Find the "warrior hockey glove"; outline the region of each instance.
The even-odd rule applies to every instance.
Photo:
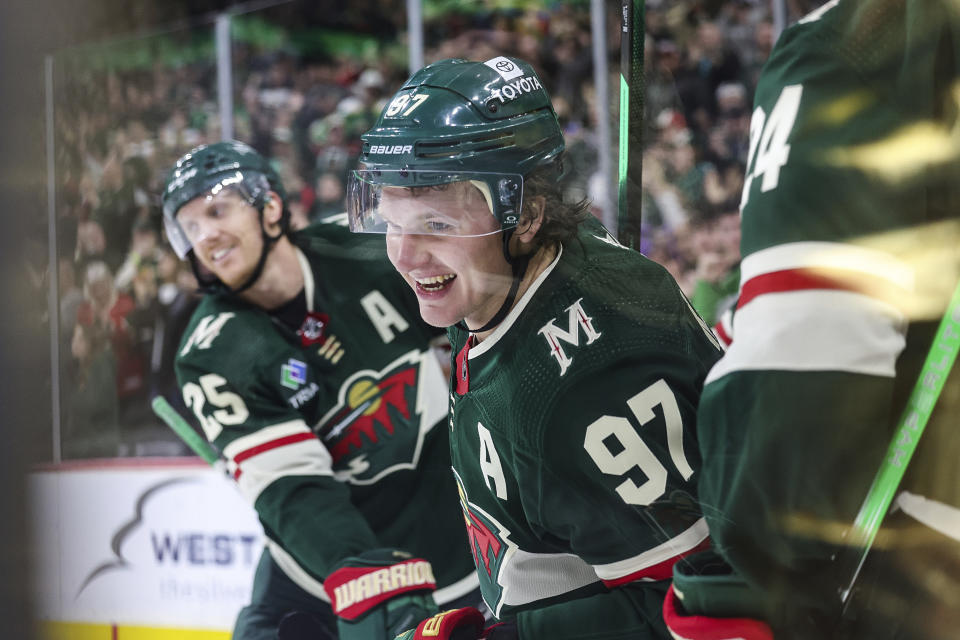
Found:
[[[340,640],[389,640],[418,621],[437,612],[438,608],[431,593],[436,587],[431,565],[425,560],[413,557],[408,553],[387,549],[377,549],[346,559],[324,580],[324,589],[338,618],[338,629]]]
[[[515,622],[504,622],[485,628],[485,620],[483,614],[475,608],[467,607],[441,612],[432,617],[422,621],[416,628],[409,630],[398,636],[396,640],[516,640],[519,638]]]

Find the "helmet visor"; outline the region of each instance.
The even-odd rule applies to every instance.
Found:
[[[165,203],[163,219],[167,238],[179,258],[184,259],[195,244],[205,236],[214,218],[223,218],[231,214],[234,208],[244,202],[259,209],[262,204],[262,200],[269,190],[269,185],[262,174],[252,173],[245,174],[237,171],[212,182],[206,189],[182,204]],[[203,203],[203,213],[199,212],[188,216],[181,215],[187,204],[201,199]]]
[[[490,235],[517,225],[521,209],[523,177],[518,174],[467,172],[457,173],[415,170],[363,170],[352,171],[348,185],[347,205],[350,227],[353,232],[472,237]]]
[[[179,259],[184,260],[192,248],[192,244],[188,239],[185,233],[176,220],[165,215],[163,218],[164,226],[167,238],[171,246]]]

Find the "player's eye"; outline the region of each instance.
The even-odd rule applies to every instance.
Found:
[[[453,225],[441,221],[435,220],[429,220],[424,223],[427,230],[431,233],[441,233],[449,231],[453,229]]]

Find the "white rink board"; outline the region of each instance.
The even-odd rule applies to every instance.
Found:
[[[230,630],[238,610],[249,601],[253,575],[263,544],[263,533],[253,508],[242,499],[231,479],[201,463],[172,461],[140,463],[130,459],[122,467],[111,463],[37,471],[30,474],[33,571],[37,618],[47,621],[181,627]]]

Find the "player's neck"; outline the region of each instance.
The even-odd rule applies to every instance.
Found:
[[[304,288],[304,278],[300,268],[295,247],[285,234],[272,247],[266,259],[262,273],[255,283],[248,289],[240,294],[241,299],[267,310],[274,309],[293,299]]]
[[[557,247],[553,246],[545,246],[539,248],[531,257],[512,304],[511,309],[516,306],[533,283],[551,263],[557,254]],[[477,343],[482,341],[496,331],[497,327],[490,328],[490,330],[473,334]],[[508,295],[504,291],[504,298]]]

